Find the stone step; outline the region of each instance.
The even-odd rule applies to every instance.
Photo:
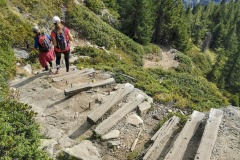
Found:
[[[161,154],[167,143],[171,137],[172,135],[176,130],[178,128],[177,125],[180,121],[180,118],[175,116],[174,116],[171,118],[166,122],[163,125],[156,133],[156,134],[150,139],[154,141],[153,145],[150,148],[145,155],[144,154],[143,160],[157,160],[158,158]]]
[[[102,104],[87,117],[87,121],[91,123],[95,123],[110,109],[115,105],[118,103],[126,96],[131,92],[133,91],[134,87],[134,86],[128,83],[126,83],[126,84],[121,87],[123,88],[119,88],[116,93],[110,96],[107,101],[106,101]]]
[[[109,130],[119,121],[124,117],[130,112],[133,110],[140,104],[145,100],[145,96],[141,95],[143,94],[138,94],[134,100],[129,102],[125,104],[110,116],[98,125],[96,129],[95,130],[96,133],[102,135],[104,134]]]
[[[102,86],[110,84],[115,83],[115,82],[114,78],[110,78],[105,80],[99,81],[85,85],[83,85],[71,88],[65,89],[64,92],[65,96],[73,95],[83,91],[85,91],[93,88]]]
[[[223,111],[218,109],[213,109],[213,107],[210,111],[209,117],[207,121],[201,141],[195,157],[195,160],[210,160],[211,155],[215,142],[217,138],[219,126],[221,122],[223,115]]]
[[[184,127],[177,138],[169,152],[167,154],[164,160],[182,160],[185,152],[187,148],[189,142],[192,137],[198,128],[205,115],[206,114],[197,111],[193,111],[192,115],[191,116],[186,123]]]

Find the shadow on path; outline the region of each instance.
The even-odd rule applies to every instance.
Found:
[[[21,87],[35,80],[36,79],[45,75],[48,75],[46,74],[50,72],[44,72],[42,73],[41,73],[37,75],[34,76],[22,81],[22,82],[12,85],[12,87],[17,88]]]
[[[78,138],[79,137],[85,133],[85,132],[91,128],[92,124],[91,124],[86,121],[86,122],[82,124],[79,128],[70,135],[69,134],[69,138],[74,139]]]

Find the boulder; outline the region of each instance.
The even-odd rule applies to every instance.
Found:
[[[18,58],[25,59],[29,58],[29,53],[27,51],[19,49],[13,49],[13,51],[16,57]]]

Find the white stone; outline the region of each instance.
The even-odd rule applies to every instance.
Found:
[[[112,89],[117,90],[118,90],[118,86],[116,86]]]
[[[120,146],[118,145],[120,145],[120,141],[109,141],[108,143],[108,147]]]
[[[147,98],[147,102],[151,103],[149,104],[153,103],[153,99],[152,98],[148,96]]]
[[[117,138],[119,137],[120,131],[118,130],[113,130],[108,133],[102,136],[102,139],[105,140]]]
[[[28,64],[22,68],[24,69],[24,70],[29,73],[32,74],[32,68],[30,64]]]
[[[151,108],[151,104],[149,102],[145,101],[139,105],[138,106],[138,110],[141,116],[146,110],[147,110]]]
[[[92,143],[91,141],[87,140],[83,140],[80,144],[76,145],[71,148],[67,148],[66,147],[65,152],[68,154],[74,157],[84,160],[100,160],[102,159],[97,149]]]
[[[130,115],[127,119],[127,123],[131,124],[135,126],[138,126],[139,124],[143,124],[143,120],[137,115],[135,114]]]
[[[170,109],[167,111],[170,113],[174,112]]]

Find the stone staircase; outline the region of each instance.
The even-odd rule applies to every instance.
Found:
[[[142,126],[131,147],[132,152],[144,131],[144,123],[142,119],[151,106],[153,102],[152,98],[129,83],[123,84],[117,84],[110,74],[90,69],[77,70],[74,66],[68,74],[62,71],[57,75],[50,75],[47,73],[42,73],[31,78],[12,85],[19,90],[20,94],[19,101],[25,103],[32,105],[34,111],[39,112],[36,118],[37,122],[41,124],[43,134],[49,138],[43,140],[43,147],[54,157],[61,151],[68,155],[81,159],[104,159],[99,153],[99,149],[94,146],[91,141],[84,139],[80,141],[81,137],[88,136],[93,132],[97,135],[103,137],[103,141],[108,141],[108,145],[112,147],[120,145],[120,141],[113,141],[119,137],[120,132],[115,126],[126,122],[136,126]],[[174,116],[167,121],[163,125],[149,140],[151,144],[146,150],[141,158],[144,160],[155,160],[159,159],[170,160],[177,160],[186,159],[186,152],[189,152],[189,145],[191,140],[202,123],[206,123],[202,137],[194,158],[196,160],[206,160],[210,159],[214,144],[216,140],[220,123],[223,115],[223,111],[216,109],[211,109],[209,116],[198,111],[194,111],[179,134],[179,129],[178,125],[180,121],[179,117]]]

